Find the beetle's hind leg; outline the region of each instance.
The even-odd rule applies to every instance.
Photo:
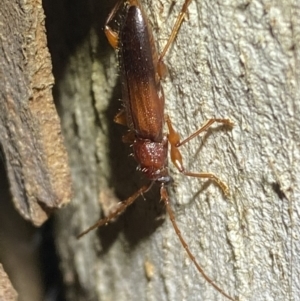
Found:
[[[216,122],[232,127],[233,123],[228,119],[211,119],[206,122],[202,127],[188,137],[182,141],[180,141],[180,136],[175,130],[169,117],[170,116],[165,117],[169,131],[168,137],[171,147],[170,151],[171,159],[173,163],[180,172],[187,176],[201,178],[206,178],[214,181],[222,190],[225,195],[229,195],[229,189],[227,185],[213,173],[205,172],[197,173],[186,171],[183,165],[183,161],[182,156],[179,150],[179,147],[187,143],[194,138],[204,131],[208,129],[210,126]]]

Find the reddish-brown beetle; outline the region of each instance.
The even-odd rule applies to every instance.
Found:
[[[168,172],[167,164],[168,146],[170,145],[171,160],[179,171],[187,176],[210,179],[219,185],[226,196],[229,192],[228,186],[212,173],[194,173],[185,170],[181,154],[178,148],[209,128],[215,122],[230,126],[234,124],[228,119],[210,119],[201,128],[181,142],[180,137],[173,127],[170,118],[164,114],[164,96],[161,84],[161,78],[165,75],[166,69],[162,60],[177,34],[191,0],[186,0],[176,21],[169,39],[160,56],[157,53],[152,33],[145,14],[138,0],[119,0],[106,20],[105,33],[110,43],[118,52],[122,85],[124,108],[115,118],[115,122],[128,126],[130,132],[123,137],[123,141],[132,144],[134,156],[139,165],[140,171],[150,180],[149,184],[142,187],[130,197],[119,205],[115,211],[107,217],[97,222],[78,236],[80,238],[91,230],[106,224],[120,214],[140,196],[148,191],[156,181],[160,186],[160,195],[165,205],[176,233],[188,255],[204,278],[218,291],[230,300],[235,300],[220,288],[207,276],[190,251],[179,230],[172,210],[166,186],[173,181]],[[109,23],[114,19],[117,13],[121,8],[123,13],[119,31],[116,32],[109,27]],[[167,136],[164,132],[164,125],[166,121],[169,132]]]

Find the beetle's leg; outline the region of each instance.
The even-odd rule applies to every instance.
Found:
[[[126,113],[125,109],[121,109],[116,115],[114,118],[114,122],[121,125],[126,126],[128,125],[127,120]],[[123,143],[128,143],[132,144],[136,138],[135,132],[131,130],[130,129],[127,133],[122,136],[122,139]]]
[[[127,122],[126,113],[125,109],[121,109],[115,116],[114,118],[114,122],[121,125],[127,126]]]
[[[182,141],[178,141],[176,145],[176,147],[179,147],[185,144],[197,136],[201,133],[205,131],[211,126],[215,123],[220,123],[224,124],[224,125],[232,128],[234,125],[234,123],[229,119],[223,119],[213,118],[211,119],[210,119],[200,128],[188,137]],[[170,123],[172,122],[170,121],[169,121]]]
[[[109,25],[108,25],[115,16],[121,5],[122,4],[124,3],[124,0],[119,0],[114,7],[108,16],[106,20],[105,25],[104,31],[107,38],[111,46],[115,49],[118,47],[118,33],[110,28]]]
[[[180,141],[180,136],[175,130],[172,125],[172,123],[168,115],[165,117],[169,131],[168,137],[171,147],[170,151],[171,155],[171,159],[173,163],[180,172],[187,176],[195,177],[200,178],[205,178],[213,180],[221,188],[225,195],[229,195],[229,189],[227,185],[214,174],[206,172],[199,173],[195,173],[186,171],[183,165],[183,161],[182,156],[178,148],[184,144],[185,144],[198,135],[209,128],[214,122],[222,123],[229,126],[233,126],[233,123],[228,119],[211,119],[206,122],[203,126],[194,133],[182,141]]]
[[[185,1],[177,18],[174,25],[168,40],[164,48],[159,57],[159,61],[163,61],[162,60],[169,48],[173,42],[177,35],[184,18],[187,11],[187,9],[189,5],[192,0],[185,0]]]
[[[109,43],[110,43],[110,44],[115,50],[118,46],[118,33],[114,31],[107,25],[105,25],[105,27],[104,31]]]

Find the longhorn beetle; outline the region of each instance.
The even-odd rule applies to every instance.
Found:
[[[229,192],[228,186],[212,173],[196,173],[185,170],[179,147],[187,143],[192,139],[208,129],[213,123],[220,123],[232,127],[233,123],[228,119],[209,119],[202,127],[181,142],[179,134],[175,130],[169,117],[164,112],[164,95],[161,85],[161,80],[166,74],[166,68],[163,62],[163,58],[176,37],[191,0],[185,0],[169,38],[161,54],[157,54],[153,34],[139,0],[119,0],[107,18],[105,25],[105,33],[111,46],[118,51],[122,86],[124,109],[118,113],[114,120],[120,124],[125,125],[129,128],[129,132],[123,136],[123,141],[132,144],[133,154],[141,172],[150,180],[149,184],[142,187],[126,200],[119,204],[115,211],[105,218],[98,221],[78,236],[79,238],[96,228],[106,224],[119,215],[140,196],[148,191],[155,182],[160,186],[160,196],[164,203],[175,231],[182,245],[198,270],[210,285],[228,299],[234,300],[210,279],[196,260],[182,236],[176,222],[175,217],[170,205],[170,201],[166,186],[174,181],[169,174],[167,165],[168,147],[170,146],[171,161],[182,174],[190,177],[205,178],[212,180],[221,188],[226,196]],[[122,9],[123,13],[118,32],[114,31],[109,25],[124,4]],[[168,134],[164,133],[164,123],[167,123]]]

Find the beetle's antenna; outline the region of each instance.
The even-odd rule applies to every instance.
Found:
[[[142,186],[142,187],[131,196],[127,199],[119,204],[117,209],[105,218],[99,220],[94,224],[78,235],[77,238],[78,239],[85,235],[89,232],[97,228],[107,224],[124,212],[126,208],[132,204],[137,198],[147,192],[152,186],[154,182],[150,182],[150,184]]]
[[[191,252],[180,231],[175,220],[175,216],[170,205],[170,202],[168,193],[164,185],[163,187],[163,184],[160,190],[161,198],[164,202],[172,224],[175,231],[183,247],[186,251],[188,255],[193,262],[197,269],[206,281],[224,296],[230,300],[235,301],[237,301],[223,291],[220,287],[216,285],[212,279],[204,272],[203,268],[199,265],[194,256]]]

